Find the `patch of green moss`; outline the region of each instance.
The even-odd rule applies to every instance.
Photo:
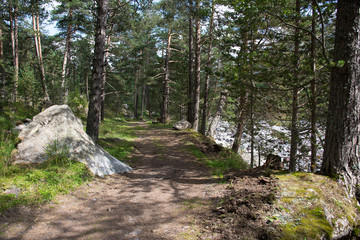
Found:
[[[295,221],[287,223],[283,228],[284,235],[282,239],[286,240],[299,239],[323,239],[325,235],[326,239],[330,239],[333,231],[332,227],[326,219],[323,210],[319,207],[315,207],[317,208],[303,210],[300,214],[302,216]]]
[[[357,207],[355,199],[348,199],[344,189],[334,180],[328,177],[307,173],[294,173],[290,174],[281,174],[276,176],[279,180],[279,191],[278,200],[276,204],[282,208],[278,207],[282,220],[280,226],[283,229],[284,239],[322,239],[323,236],[329,238],[332,234],[335,221],[345,216],[351,225],[355,227],[358,223],[356,221],[356,216],[359,211]],[[328,212],[333,217],[331,223],[326,220],[325,212]]]

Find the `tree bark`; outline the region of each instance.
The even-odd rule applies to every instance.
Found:
[[[0,95],[5,97],[5,70],[4,65],[3,42],[2,21],[1,23],[0,21],[0,63],[1,85],[1,90],[4,92],[0,94]]]
[[[193,60],[193,20],[193,1],[189,0],[189,28],[189,46],[188,44],[189,49],[188,68],[188,114],[187,119],[188,117],[188,122],[192,123],[194,121],[193,118],[193,111],[194,113],[193,105],[194,93],[193,72],[194,65]]]
[[[93,63],[92,80],[90,92],[90,99],[87,120],[86,132],[94,141],[98,141],[101,109],[102,76],[103,72],[104,59],[105,49],[106,27],[108,4],[108,0],[97,0],[97,18],[95,34],[95,45]]]
[[[221,92],[221,95],[218,103],[216,112],[213,117],[209,125],[208,132],[208,136],[214,138],[216,129],[221,118],[222,113],[226,104],[227,100],[228,91],[226,90],[225,90]]]
[[[146,98],[146,83],[144,82],[142,86],[142,90],[141,103],[141,118],[145,117],[144,116],[144,112],[146,101],[145,102]]]
[[[293,76],[292,106],[291,131],[290,156],[289,171],[296,171],[297,156],[298,140],[299,135],[298,130],[298,113],[299,105],[298,107],[299,87],[299,78],[298,74],[299,62],[299,52],[300,38],[299,34],[300,18],[300,0],[296,0],[296,21],[295,25],[298,27],[295,28],[294,45],[294,65]]]
[[[134,118],[137,119],[138,117],[138,106],[137,102],[138,94],[138,81],[139,83],[138,67],[139,63],[138,65],[139,59],[138,61],[137,52],[136,54],[135,61],[134,78],[134,93],[133,97],[134,113]]]
[[[66,86],[66,78],[68,75],[68,64],[70,60],[70,49],[72,33],[72,29],[71,22],[68,22],[67,26],[67,30],[65,44],[64,56],[63,61],[62,72],[61,91],[61,102],[65,103],[66,104],[68,100],[68,97],[66,93],[68,90],[64,88],[68,88],[70,86]],[[72,13],[73,11],[71,7],[70,6],[68,13],[68,18],[71,19],[72,19]]]
[[[199,12],[200,8],[200,0],[196,0],[196,8],[195,27],[196,31],[195,36],[195,79],[194,84],[193,109],[194,111],[193,116],[192,129],[198,132],[199,120],[200,96],[201,68],[201,28]]]
[[[251,78],[250,95],[250,168],[253,168],[254,166],[254,144],[255,140],[254,125],[254,92],[253,85],[253,81]]]
[[[331,72],[329,104],[327,120],[324,153],[322,168],[323,173],[333,177],[339,177],[340,180],[348,190],[352,197],[355,193],[359,202],[360,165],[359,160],[360,128],[360,83],[359,79],[360,73],[360,68],[359,64],[360,60],[360,1],[346,0],[339,0],[337,4],[337,15],[335,36],[334,57],[335,66],[333,67]]]
[[[169,122],[170,121],[169,108],[168,110],[169,100],[169,92],[170,88],[169,84],[170,80],[169,78],[170,76],[170,72],[169,65],[171,49],[170,50],[171,44],[171,40],[172,36],[171,31],[171,27],[169,27],[168,32],[168,36],[166,52],[165,61],[164,72],[163,91],[163,99],[162,103],[161,112],[160,122],[165,124]]]
[[[10,15],[10,21],[11,35],[12,45],[13,61],[14,73],[13,77],[14,85],[14,101],[17,102],[18,98],[18,90],[19,70],[19,64],[18,57],[19,53],[18,44],[18,25],[17,10],[17,6],[15,5],[16,6],[11,6]]]
[[[210,19],[209,32],[209,43],[207,55],[207,69],[204,86],[204,104],[202,110],[202,119],[200,131],[203,135],[206,135],[206,127],[208,115],[209,103],[208,94],[209,96],[210,71],[209,73],[211,66],[211,61],[212,43],[213,39],[212,32],[213,32],[215,3],[213,1],[212,4],[212,10]]]
[[[232,147],[232,149],[236,154],[239,150],[240,145],[241,147],[242,134],[244,126],[244,121],[246,109],[246,107],[248,100],[248,92],[246,91],[240,98],[239,108],[239,112],[237,116],[237,123],[236,132],[234,137],[234,141]]]
[[[311,144],[311,162],[310,171],[315,173],[316,169],[317,151],[316,138],[317,140],[316,133],[316,128],[317,118],[316,114],[317,108],[317,102],[316,83],[317,79],[316,78],[316,41],[315,37],[316,31],[316,0],[312,0],[312,24],[311,47],[311,64],[313,77],[311,80],[311,84],[310,88],[311,94],[310,100],[311,114],[311,134],[310,138]]]
[[[107,60],[108,58],[111,41],[111,38],[110,34],[107,36],[106,45],[107,46],[104,55],[103,73],[102,76],[102,84],[101,103],[101,120],[102,122],[105,118],[105,105],[106,87],[107,69]]]

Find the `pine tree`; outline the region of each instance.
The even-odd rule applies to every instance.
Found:
[[[360,76],[360,68],[359,64],[360,58],[360,2],[349,0],[339,0],[337,6],[337,13],[335,39],[334,54],[334,64],[331,72],[330,89],[330,98],[326,128],[325,144],[322,168],[323,173],[333,177],[338,177],[348,189],[351,194],[355,194],[360,201],[360,193],[358,185],[360,182],[360,161],[359,157],[360,133],[360,93],[360,83],[357,76]]]

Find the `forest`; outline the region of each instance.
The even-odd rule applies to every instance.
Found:
[[[289,147],[286,161],[290,172],[303,171],[323,174],[339,180],[345,185],[350,195],[360,198],[359,115],[360,2],[350,0],[250,0],[81,0],[0,0],[1,6],[0,15],[0,141],[4,144],[10,137],[13,124],[7,110],[25,109],[30,113],[37,113],[53,105],[67,104],[86,125],[86,132],[95,142],[101,142],[101,127],[107,118],[124,118],[168,125],[185,118],[191,125],[192,130],[213,140],[220,122],[227,122],[233,130],[232,141],[228,147],[235,153],[240,152],[246,135],[249,155],[249,169],[258,166],[256,155],[265,157],[274,151],[267,138],[260,135],[265,125],[280,127],[285,130],[272,136]],[[299,168],[299,161],[307,161],[306,169]]]

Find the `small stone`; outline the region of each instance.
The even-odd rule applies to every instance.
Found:
[[[173,128],[177,130],[184,130],[190,128],[191,128],[191,123],[184,119],[181,120],[177,122],[173,125]]]
[[[3,192],[6,194],[13,194],[17,197],[20,195],[21,191],[20,189],[16,187],[12,187],[12,188],[7,189]]]

